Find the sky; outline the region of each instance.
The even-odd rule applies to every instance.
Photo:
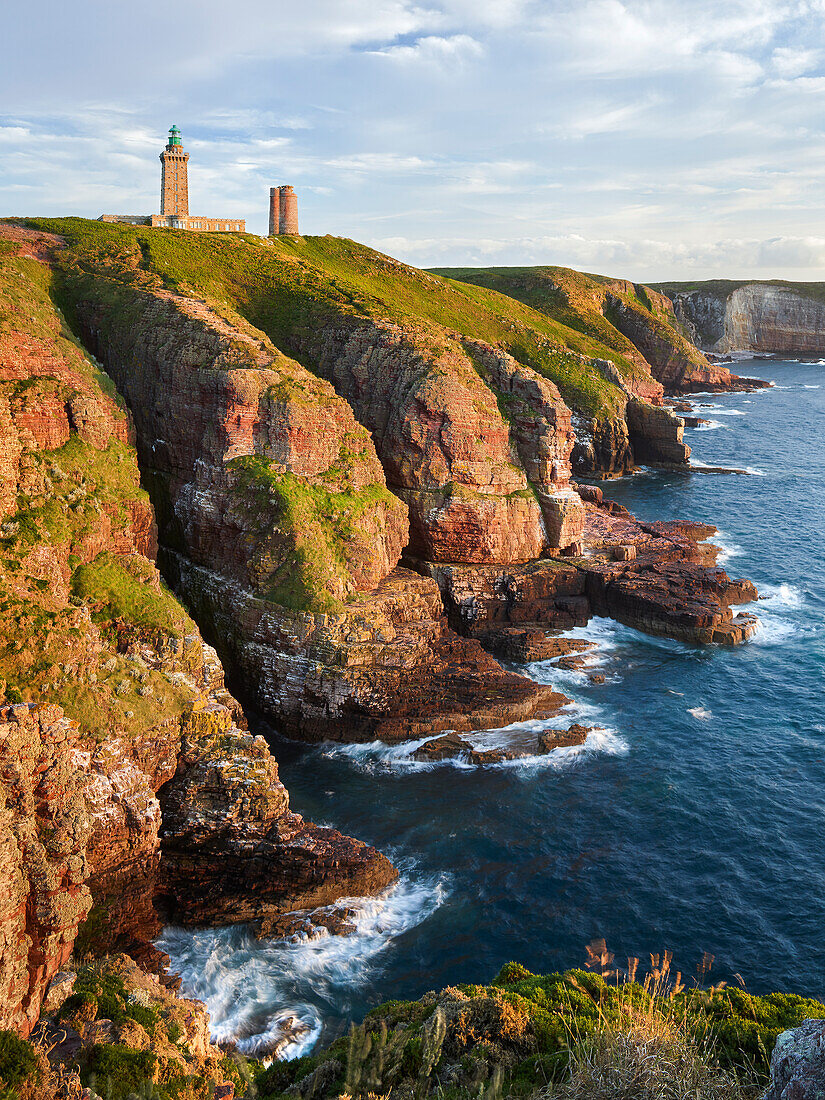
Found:
[[[10,0],[4,7],[0,103],[0,216],[158,212],[161,151],[171,124],[180,126],[189,161],[190,211],[210,217],[246,217],[248,231],[266,234],[269,186],[288,182],[296,188],[302,232],[352,237],[418,266],[561,265],[644,281],[722,277],[825,280],[825,0],[292,0]]]

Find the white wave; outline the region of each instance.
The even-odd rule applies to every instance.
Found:
[[[821,388],[820,385],[803,385],[803,388],[807,390],[817,390]]]
[[[728,409],[720,407],[716,405],[707,405],[703,408],[712,408],[716,415],[729,416],[745,416],[747,415],[746,411],[737,409]]]
[[[790,609],[801,609],[804,605],[804,599],[799,589],[789,584],[784,583],[777,585],[765,584],[759,586],[759,593],[770,608],[779,607]]]
[[[701,706],[690,708],[688,708],[688,713],[698,720],[705,721],[710,720],[713,716],[712,712],[708,709]]]
[[[309,1052],[321,1033],[324,1016],[348,990],[370,984],[382,955],[396,938],[425,920],[441,905],[448,892],[444,881],[416,882],[405,876],[377,898],[342,898],[333,908],[355,909],[356,932],[348,936],[333,935],[321,927],[313,938],[301,935],[293,940],[257,939],[248,925],[192,930],[167,926],[155,944],[170,955],[173,969],[181,974],[183,994],[205,1001],[210,1015],[212,1041],[219,1043],[235,1042],[241,1052],[267,1058],[293,1059]]]
[[[355,746],[344,745],[324,746],[324,755],[346,757],[359,769],[367,772],[384,771],[426,771],[446,767],[473,772],[478,768],[565,768],[581,758],[599,754],[618,755],[628,752],[628,746],[615,729],[597,725],[601,716],[601,707],[577,701],[564,706],[552,718],[530,719],[499,728],[464,732],[459,735],[469,746],[467,753],[437,761],[417,760],[413,755],[418,748],[440,734],[434,734],[422,739],[390,745],[377,741]],[[576,723],[594,726],[583,744],[554,749],[549,753],[533,753],[539,735],[547,729],[566,729]],[[480,765],[469,761],[469,749],[480,751],[511,750],[525,754],[514,759]],[[552,669],[557,675],[550,679],[544,667],[548,662],[541,662],[527,668],[534,668],[541,663],[543,675],[534,677],[539,683],[551,683],[558,688],[565,675],[565,670]]]
[[[798,631],[798,624],[781,618],[772,616],[760,616],[757,628],[750,640],[752,645],[769,646],[783,643]]]
[[[427,771],[439,766],[448,765],[458,769],[471,770],[475,767],[462,757],[453,757],[443,761],[426,761],[414,759],[413,753],[439,733],[414,740],[409,740],[394,744],[388,744],[382,741],[374,741],[357,744],[325,744],[321,751],[324,756],[344,758],[360,771],[367,773],[402,771]]]
[[[691,466],[698,469],[728,471],[732,473],[742,473],[754,476],[766,476],[765,472],[755,467],[748,466],[742,467],[737,467],[729,466],[718,463],[707,463],[691,457],[690,462]]]
[[[741,556],[744,552],[743,548],[739,544],[729,541],[729,537],[723,530],[718,530],[715,534],[708,537],[706,541],[713,545],[720,547],[720,552],[717,558],[717,564],[722,565],[729,561],[732,558]]]
[[[714,420],[708,420],[707,422],[696,426],[695,431],[700,432],[710,431],[716,429],[726,427],[722,422]]]

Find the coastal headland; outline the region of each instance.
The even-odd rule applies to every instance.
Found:
[[[221,236],[70,219],[0,223],[0,568],[4,574],[1,739],[5,793],[0,1024],[26,1038],[55,1007],[55,978],[78,953],[109,959],[124,990],[153,980],[163,1018],[176,1015],[175,981],[152,942],[165,919],[188,925],[252,922],[265,936],[296,910],[321,911],[340,898],[378,893],[397,877],[391,862],[374,848],[293,814],[268,744],[252,734],[223,677],[284,736],[304,741],[425,740],[422,755],[461,754],[484,767],[509,753],[472,754],[461,734],[559,714],[566,697],[507,668],[507,662],[576,657],[576,643],[558,636],[596,616],[696,645],[744,643],[756,630],[756,588],[718,567],[713,525],[700,516],[667,523],[639,520],[609,498],[606,481],[648,464],[692,474],[683,421],[670,404],[689,394],[764,387],[704,358],[666,296],[644,286],[557,269],[424,272],[342,238]],[[71,1002],[75,1052],[128,1043],[127,1027]],[[221,1086],[232,1076],[195,1008],[197,1072]],[[544,754],[587,737],[586,727],[546,728],[530,751]]]

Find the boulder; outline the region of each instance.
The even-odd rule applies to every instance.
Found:
[[[567,729],[548,729],[539,734],[537,744],[537,752],[545,754],[557,748],[574,746],[584,744],[588,735],[591,731],[592,727],[585,727],[579,724],[573,724]]]
[[[770,1083],[763,1100],[825,1100],[825,1019],[814,1019],[806,1021],[797,1028],[780,1033],[772,1052],[770,1068]]]

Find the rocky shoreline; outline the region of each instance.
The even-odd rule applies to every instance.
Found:
[[[229,308],[166,285],[138,248],[119,253],[4,224],[0,393],[0,493],[6,626],[0,730],[4,861],[0,879],[0,1027],[30,1035],[74,951],[102,957],[125,952],[164,989],[174,984],[152,942],[165,919],[192,926],[249,922],[266,935],[341,898],[378,894],[396,879],[396,868],[376,849],[295,815],[266,741],[247,732],[242,708],[224,686],[224,666],[281,734],[303,741],[424,741],[417,754],[428,761],[459,754],[484,767],[525,750],[476,751],[460,735],[536,719],[552,723],[567,698],[505,667],[499,661],[578,660],[579,643],[559,635],[598,616],[694,644],[739,644],[756,630],[756,616],[732,608],[758,598],[751,582],[731,579],[717,565],[711,524],[641,522],[576,476],[611,475],[646,460],[688,470],[682,419],[663,405],[663,386],[648,374],[629,379],[610,361],[577,355],[569,360],[622,414],[583,422],[547,375],[467,330],[334,312],[315,327],[275,340]],[[86,1047],[127,1043],[120,1024],[77,1017],[74,1032]],[[530,751],[543,754],[584,742],[587,726],[542,729]],[[156,563],[186,608],[163,586]]]

